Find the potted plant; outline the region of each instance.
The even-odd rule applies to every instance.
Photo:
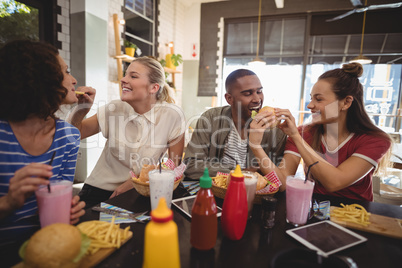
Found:
[[[126,55],[133,57],[134,57],[135,51],[137,49],[137,45],[136,45],[130,41],[128,40],[124,40],[125,51]]]
[[[175,70],[178,65],[179,67],[179,64],[183,63],[183,59],[181,54],[167,54],[166,57],[166,67],[171,69]]]

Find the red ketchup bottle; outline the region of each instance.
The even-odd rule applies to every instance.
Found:
[[[199,250],[208,250],[214,248],[216,242],[217,236],[217,226],[218,222],[217,217],[217,209],[214,196],[211,190],[212,181],[209,175],[208,169],[206,168],[203,175],[200,179],[200,189],[197,194],[192,208],[191,231],[190,244],[195,248]]]
[[[239,165],[237,165],[235,171],[231,175],[230,181],[225,197],[223,204],[222,210],[221,223],[222,229],[225,236],[232,240],[237,240],[241,239],[244,233],[247,222],[248,213],[247,196],[244,181],[244,177],[242,173]]]

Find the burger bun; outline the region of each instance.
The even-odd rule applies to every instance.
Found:
[[[81,247],[81,233],[77,227],[69,224],[59,223],[54,223],[56,224],[49,225],[36,232],[29,240],[25,250],[25,263],[24,267],[35,268],[53,268],[57,267],[68,268],[78,267],[80,262],[72,262],[79,255]]]
[[[269,106],[266,106],[262,108],[253,116],[252,117],[253,119],[256,114],[259,114],[263,112],[270,112],[274,115],[272,116],[276,116],[274,108]],[[275,119],[274,123],[270,126],[271,129],[277,127],[277,126],[279,123],[279,121]]]

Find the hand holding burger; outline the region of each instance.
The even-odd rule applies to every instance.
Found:
[[[256,115],[259,115],[265,112],[271,112],[273,117],[275,117],[274,121],[270,126],[271,129],[276,128],[279,123],[279,122],[276,118],[276,116],[274,108],[269,106],[266,106],[262,108],[257,112],[258,111],[252,111],[252,113],[251,117],[254,119]]]

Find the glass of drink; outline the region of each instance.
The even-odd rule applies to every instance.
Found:
[[[251,218],[254,200],[255,198],[257,184],[257,180],[258,180],[256,175],[254,172],[244,171],[243,171],[245,187],[246,187],[247,198],[248,208],[248,218]]]
[[[289,176],[286,179],[286,218],[287,222],[297,227],[306,224],[310,210],[312,195],[314,187],[314,180],[310,179],[305,180],[303,177]]]
[[[40,223],[42,228],[48,225],[55,223],[63,223],[70,224],[70,217],[72,194],[72,182],[67,180],[51,180],[50,183],[50,193],[47,186],[41,186],[35,193],[37,201],[39,212]]]
[[[171,170],[161,170],[157,169],[149,172],[150,197],[151,201],[151,209],[154,210],[158,205],[159,200],[161,197],[165,197],[168,208],[171,208],[171,203],[173,192],[175,173]]]

